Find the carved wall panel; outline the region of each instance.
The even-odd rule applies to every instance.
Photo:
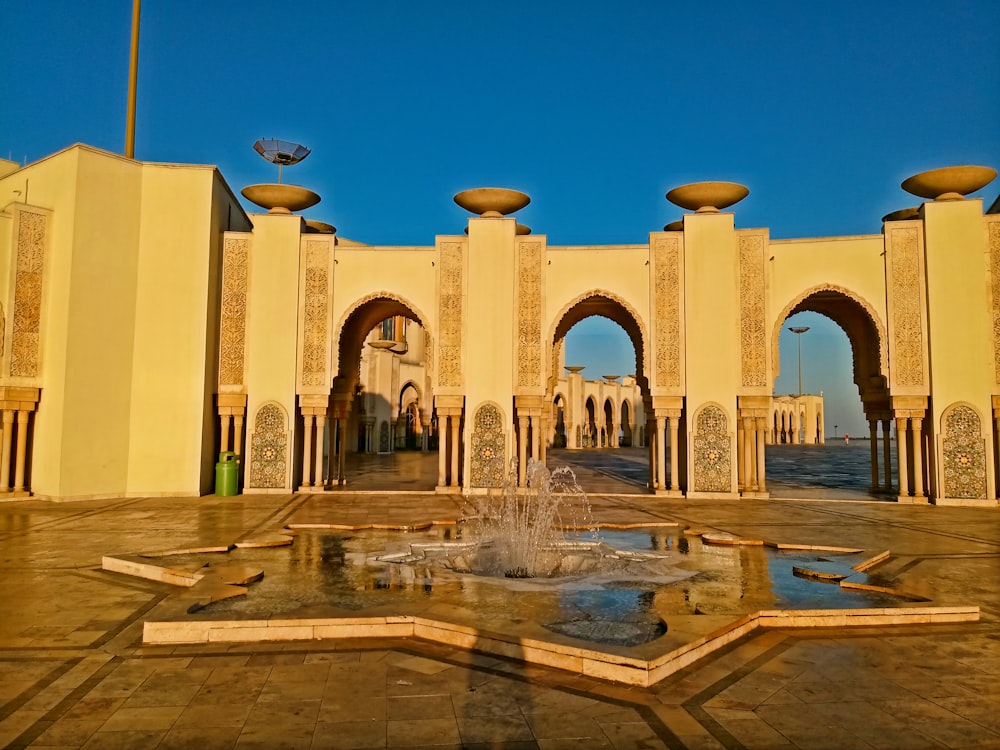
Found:
[[[227,237],[224,242],[223,255],[223,272],[221,306],[220,356],[219,385],[243,386],[244,377],[248,275],[250,240],[246,238],[233,238]]]
[[[651,367],[655,375],[655,386],[682,386],[681,372],[680,279],[680,239],[676,237],[656,237],[651,246],[653,284],[653,296],[655,337]]]
[[[438,365],[438,384],[446,387],[462,385],[462,365],[461,361],[462,345],[463,296],[463,242],[444,242],[440,246],[439,314],[440,338]]]
[[[988,237],[991,279],[992,316],[995,376],[995,382],[1000,386],[1000,221],[989,221],[988,226]]]
[[[522,387],[541,386],[541,335],[542,255],[540,242],[521,242],[518,246],[517,321],[517,385]]]
[[[767,387],[766,366],[766,344],[764,258],[764,246],[763,237],[759,235],[743,235],[739,237],[740,271],[741,349],[742,373],[742,386],[747,387]]]
[[[973,407],[958,403],[948,408],[942,416],[943,497],[950,498],[987,499],[985,440],[981,437],[981,417]]]
[[[40,373],[39,362],[42,290],[45,242],[48,219],[47,215],[29,210],[23,209],[16,212],[17,221],[14,296],[12,314],[11,346],[9,364],[9,375],[16,377],[38,377]]]
[[[280,489],[286,487],[286,476],[289,458],[288,423],[286,412],[278,403],[271,402],[262,406],[256,414],[251,442],[249,480],[248,487],[260,489]]]
[[[379,441],[378,452],[384,454],[390,452],[390,426],[388,421],[382,420],[379,426]]]
[[[506,450],[504,419],[500,410],[495,404],[484,404],[476,410],[473,425],[471,463],[471,487],[503,487]]]
[[[695,417],[695,432],[693,440],[694,462],[693,490],[704,492],[730,492],[732,488],[731,477],[731,440],[728,429],[728,420],[725,411],[717,404],[707,404],[700,409]]]
[[[889,229],[889,270],[891,278],[889,289],[890,327],[891,386],[918,388],[925,385],[924,366],[924,341],[921,312],[922,288],[922,270],[918,229],[914,227]]]
[[[328,247],[325,242],[307,242],[305,252],[304,286],[302,299],[303,309],[303,344],[301,377],[303,386],[322,386],[329,381],[327,370],[329,336],[328,310],[330,295],[329,256]]]

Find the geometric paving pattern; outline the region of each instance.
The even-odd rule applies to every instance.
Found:
[[[692,502],[668,498],[592,496],[595,518],[608,522],[656,517],[717,528],[748,537],[893,550],[884,574],[903,589],[932,595],[935,603],[980,605],[979,623],[811,630],[758,630],[648,688],[631,687],[416,640],[338,641],[150,647],[141,645],[142,622],[173,593],[174,587],[99,570],[103,553],[205,546],[278,527],[291,515],[326,514],[331,498],[327,495],[107,499],[55,504],[29,499],[0,503],[0,747],[315,748],[409,747],[580,748],[682,747],[699,748],[1000,748],[1000,511],[994,508],[903,506],[890,503],[776,500]],[[397,524],[409,518],[460,512],[460,502],[445,495],[343,494],[335,500],[351,523],[378,519]]]

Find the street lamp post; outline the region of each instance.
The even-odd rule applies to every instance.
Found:
[[[807,326],[791,326],[788,330],[796,334],[798,338],[798,394],[799,396],[803,395],[802,382],[801,355],[801,335],[811,329]]]

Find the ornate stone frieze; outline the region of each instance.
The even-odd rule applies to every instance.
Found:
[[[652,241],[651,251],[653,268],[654,329],[655,333],[653,370],[655,374],[655,385],[681,387],[680,296],[680,239],[676,237],[658,237]]]
[[[740,306],[742,381],[743,387],[767,387],[766,369],[766,337],[764,284],[764,246],[763,237],[759,235],[741,235],[739,239],[740,269]]]
[[[496,405],[487,403],[479,407],[476,411],[473,425],[471,463],[471,487],[503,487],[506,449],[503,414]]]
[[[1000,385],[1000,221],[988,221],[988,236],[991,277],[992,316],[995,376],[995,383]]]
[[[45,242],[48,217],[44,214],[22,209],[17,214],[15,277],[9,369],[10,376],[34,378],[40,375],[39,360],[41,304]]]
[[[891,284],[889,290],[891,314],[890,348],[892,385],[904,387],[919,387],[925,384],[923,361],[923,336],[921,310],[921,270],[918,231],[915,226],[889,230]]]
[[[330,288],[328,246],[323,242],[307,242],[305,252],[304,286],[302,300],[303,308],[303,341],[301,377],[303,386],[323,386],[327,381],[327,349],[329,341],[328,318],[328,311]]]
[[[517,324],[517,385],[524,387],[541,385],[541,326],[542,262],[541,242],[523,242],[518,245]]]
[[[286,477],[288,462],[288,441],[287,416],[284,409],[277,403],[271,402],[263,405],[256,413],[251,441],[249,481],[249,487],[257,489],[280,489],[286,487]]]
[[[224,242],[223,255],[223,274],[221,304],[219,385],[243,386],[244,381],[247,300],[250,240],[246,238],[227,237]]]
[[[700,409],[695,417],[695,432],[693,440],[694,460],[694,475],[693,490],[701,492],[728,492],[732,491],[731,480],[731,441],[726,413],[721,407],[715,404],[707,404]]]
[[[987,499],[985,442],[981,433],[981,418],[974,408],[965,404],[957,404],[948,408],[942,416],[943,497],[948,498]]]
[[[463,242],[443,242],[440,247],[439,316],[440,337],[438,369],[438,384],[445,387],[456,387],[462,385],[462,364],[461,359],[462,341],[463,295]]]

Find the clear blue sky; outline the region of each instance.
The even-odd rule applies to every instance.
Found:
[[[752,194],[735,208],[738,227],[768,226],[777,238],[878,233],[882,214],[916,203],[898,187],[901,179],[925,169],[962,162],[1000,166],[1000,1],[926,1],[854,3],[817,2],[609,3],[587,2],[302,2],[285,5],[254,0],[143,0],[136,153],[143,160],[217,164],[233,187],[275,180],[275,170],[250,150],[257,137],[300,141],[314,150],[306,162],[285,171],[285,181],[307,185],[324,197],[308,216],[335,224],[343,236],[375,244],[433,244],[434,235],[461,231],[467,215],[450,200],[460,189],[485,185],[517,187],[533,197],[518,218],[555,244],[637,243],[681,214],[662,197],[673,186],[703,179],[730,179],[749,185]],[[0,156],[32,161],[78,141],[119,152],[123,149],[132,0],[37,0],[4,5],[0,66]],[[821,373],[851,354],[822,332],[823,320],[802,344],[805,390],[820,390],[807,375],[806,347]],[[785,344],[779,392],[797,390],[785,377],[796,369]],[[859,411],[834,422],[860,432]],[[610,362],[595,370],[629,373],[630,364]],[[991,203],[1000,189],[995,182],[982,195]],[[827,387],[857,396],[848,374],[847,386]]]

